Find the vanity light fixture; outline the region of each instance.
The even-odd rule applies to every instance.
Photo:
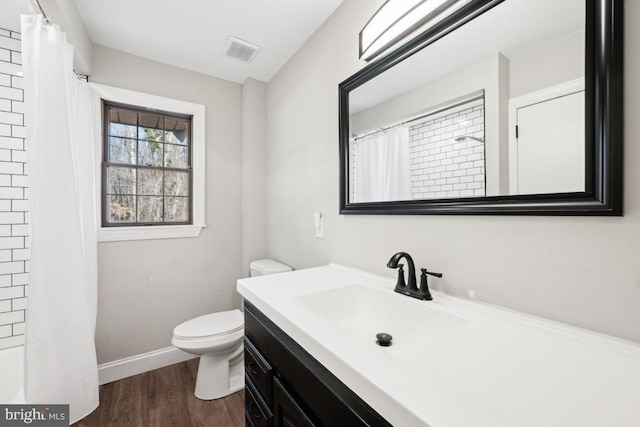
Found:
[[[425,31],[464,6],[473,0],[387,0],[376,12],[359,33],[359,58],[369,61],[411,35],[415,36]]]

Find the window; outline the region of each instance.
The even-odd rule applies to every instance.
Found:
[[[147,220],[155,217],[150,210],[144,213],[140,222],[138,211],[128,211],[127,215],[116,216],[114,224],[104,224],[102,218],[98,218],[98,242],[198,237],[205,226],[205,122],[206,110],[204,105],[89,82],[92,97],[91,106],[94,128],[94,136],[96,155],[95,169],[98,212],[105,212],[108,205],[106,198],[107,169],[122,168],[118,171],[128,173],[131,179],[135,173],[136,180],[129,189],[124,187],[125,182],[120,182],[123,188],[109,190],[112,196],[118,194],[122,196],[121,205],[128,208],[135,207],[138,202],[134,197],[143,196],[137,193],[137,187],[140,183],[139,170],[149,170],[153,166],[167,169],[164,159],[165,149],[177,147],[181,152],[186,147],[189,167],[177,167],[173,161],[168,172],[190,173],[190,184],[188,196],[172,193],[166,194],[164,182],[161,186],[163,195],[150,194],[158,207],[160,197],[163,198],[162,206],[164,210],[164,198],[189,197],[188,208],[188,220],[184,222],[184,214],[180,219],[175,216],[167,218],[163,211],[162,221]],[[115,136],[123,146],[129,140],[130,156],[135,156],[135,162],[129,157],[124,164],[124,157],[113,163],[110,157],[105,155],[105,135],[109,135],[108,122],[105,118],[105,105],[109,105],[119,111],[133,110],[136,115],[149,116],[161,116],[165,121],[162,130],[163,134],[167,129],[167,116],[177,122],[191,118],[190,128],[187,132],[189,139],[188,144],[182,141],[180,132],[176,135],[177,141],[156,141],[162,147],[162,156],[158,157],[160,147],[156,147],[156,157],[150,156],[155,162],[139,163],[138,143],[151,140],[147,136],[147,132],[152,133],[161,130],[159,125],[154,128],[151,123],[141,122],[142,127],[151,130],[138,134],[138,117],[136,116],[136,130],[129,138],[124,135]],[[123,118],[115,118],[116,123],[122,119],[124,125],[134,126]],[[124,199],[127,195],[128,205],[124,205]],[[133,143],[137,146],[133,155]],[[131,193],[125,194],[125,189]],[[133,122],[131,116],[128,121]]]
[[[104,125],[102,187],[102,222],[104,227],[115,226],[192,224],[191,192],[192,186],[191,161],[191,117],[178,114],[146,110],[142,108],[104,102]]]

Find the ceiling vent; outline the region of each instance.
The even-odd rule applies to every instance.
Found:
[[[223,49],[223,53],[227,56],[241,61],[249,63],[254,59],[261,47],[237,38],[232,36],[228,36],[227,40]]]

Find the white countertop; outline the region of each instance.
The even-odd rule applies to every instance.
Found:
[[[605,427],[640,426],[640,345],[524,314],[433,292],[434,301],[421,301],[393,292],[394,279],[335,264],[322,267],[238,280],[238,291],[374,409],[395,426],[462,427],[466,426]],[[400,298],[408,313],[414,310],[425,310],[462,320],[455,329],[437,334],[438,325],[423,328],[407,314],[407,329],[384,331],[402,339],[390,347],[380,347],[374,343],[359,339],[338,323],[311,309],[305,301],[311,294],[356,285],[374,289],[390,300]],[[337,305],[348,305],[350,301],[336,301]],[[404,315],[400,313],[397,320],[402,323]]]

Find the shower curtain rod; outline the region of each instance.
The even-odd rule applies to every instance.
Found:
[[[49,25],[50,21],[44,11],[39,1],[40,0],[30,0],[32,5],[32,6],[37,7],[45,22]]]
[[[484,94],[484,90],[482,90],[473,94],[469,97],[465,97],[464,99],[430,111],[414,117],[393,123],[390,125],[366,131],[362,132],[359,134],[352,134],[352,139],[357,140],[373,134],[416,121],[424,118],[470,102],[472,102],[483,98]]]

